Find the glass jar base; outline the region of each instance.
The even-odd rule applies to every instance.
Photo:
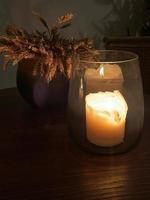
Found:
[[[142,134],[140,133],[136,139],[135,141],[134,139],[134,143],[127,144],[129,145],[127,146],[122,146],[121,144],[116,146],[110,147],[101,147],[93,144],[87,141],[85,142],[81,142],[81,140],[79,141],[72,133],[69,127],[69,135],[74,145],[77,146],[83,151],[87,153],[99,155],[118,155],[122,154],[127,153],[130,151],[132,151],[137,145],[138,147]]]

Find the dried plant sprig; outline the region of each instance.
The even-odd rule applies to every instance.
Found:
[[[61,16],[57,18],[57,23],[60,24],[68,22],[72,20],[74,16],[73,13],[69,12],[71,13],[67,13],[66,15]]]
[[[8,63],[11,62],[14,66],[19,62],[24,59],[29,59],[33,58],[38,60],[38,64],[34,67],[33,74],[34,75],[40,74],[40,76],[43,76],[48,82],[52,80],[58,71],[62,72],[69,80],[72,72],[72,68],[73,56],[76,54],[83,58],[89,57],[94,55],[94,50],[92,47],[92,41],[87,38],[81,40],[69,39],[63,38],[60,33],[60,30],[70,25],[72,20],[74,16],[72,13],[68,13],[65,15],[57,18],[56,23],[52,28],[50,28],[44,18],[39,15],[38,13],[34,12],[34,14],[37,18],[44,26],[47,31],[41,32],[37,30],[32,33],[27,32],[25,29],[12,26],[8,26],[6,30],[6,35],[0,35],[0,52],[3,56],[4,62],[3,68],[5,69]]]

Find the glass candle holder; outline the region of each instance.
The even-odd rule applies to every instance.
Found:
[[[86,150],[94,153],[103,154],[116,154],[126,152],[135,145],[139,138],[143,124],[144,114],[143,91],[140,71],[138,57],[136,54],[124,51],[108,50],[102,50],[98,54],[94,61],[78,60],[75,64],[73,74],[70,83],[68,104],[69,126],[70,133],[74,141]]]

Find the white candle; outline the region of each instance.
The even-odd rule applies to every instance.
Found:
[[[98,69],[92,68],[90,68],[86,69],[85,73],[85,77],[86,87],[88,91],[94,91],[96,92],[97,90],[102,91],[113,91],[114,89],[117,90],[122,91],[122,87],[124,79],[123,76],[121,69],[118,64],[101,64]]]
[[[127,104],[124,98],[121,93],[117,90],[116,90],[112,92],[104,92],[92,93],[87,95],[85,100],[86,102],[86,130],[87,138],[90,142],[99,146],[105,147],[109,147],[117,145],[123,142],[124,138],[126,117],[128,108]]]

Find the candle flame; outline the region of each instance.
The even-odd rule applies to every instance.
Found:
[[[99,71],[100,77],[104,77],[104,68],[102,66]]]
[[[83,96],[83,81],[81,77],[80,82],[79,94],[79,98],[82,98]]]
[[[83,81],[81,77],[80,84],[80,89],[83,89]]]

